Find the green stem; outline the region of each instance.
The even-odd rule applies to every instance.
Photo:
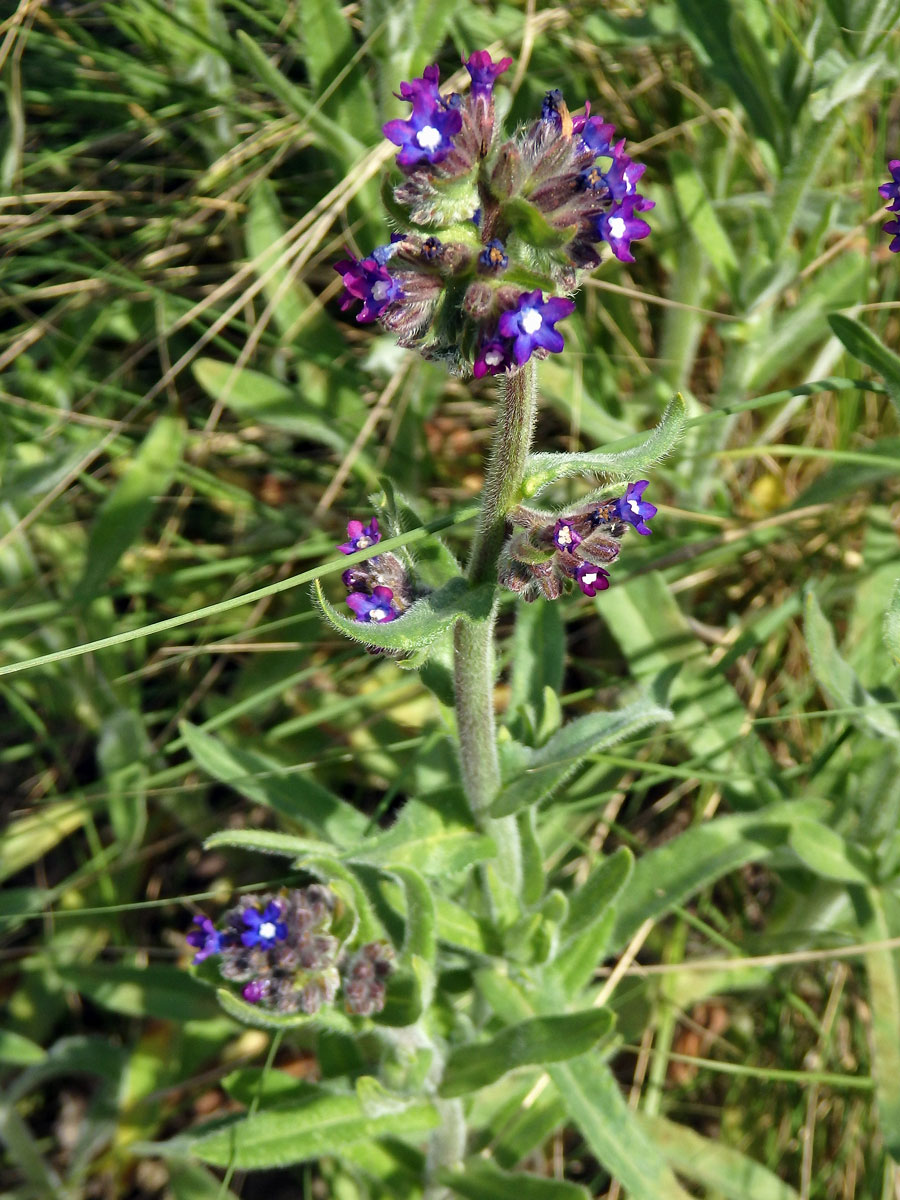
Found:
[[[521,881],[521,855],[515,818],[492,819],[486,814],[501,785],[493,699],[494,679],[494,609],[488,618],[475,622],[459,622],[455,628],[454,651],[455,703],[461,767],[466,794],[478,823],[498,844],[497,873],[501,880],[518,893]],[[503,379],[501,404],[487,467],[481,507],[467,573],[472,585],[495,582],[506,529],[506,515],[519,498],[533,433],[536,405],[535,365],[533,361]]]

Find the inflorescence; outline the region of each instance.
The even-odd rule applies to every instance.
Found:
[[[324,1005],[332,1005],[342,989],[347,1012],[368,1016],[383,1010],[387,980],[393,970],[394,954],[388,943],[370,942],[350,952],[335,934],[333,924],[337,899],[327,887],[314,885],[259,897],[248,895],[225,914],[220,929],[206,916],[194,917],[196,927],[185,938],[196,951],[192,961],[196,965],[216,955],[221,976],[241,986],[243,1000],[275,1013],[315,1013]]]
[[[414,598],[412,585],[406,567],[396,555],[386,551],[344,571],[341,578],[348,590],[347,603],[353,612],[355,621],[362,623],[391,621],[405,612]],[[373,518],[365,527],[360,520],[351,520],[347,525],[348,540],[337,547],[342,554],[352,554],[377,543],[381,540],[377,519]]]
[[[879,187],[879,192],[886,202],[887,212],[900,213],[900,159],[889,160],[888,166],[891,173],[892,179]],[[896,253],[900,252],[900,216],[885,223],[882,227],[883,232],[894,235],[889,245],[889,250]]]
[[[642,498],[649,481],[644,480],[629,484],[624,495],[585,507],[567,516],[555,518],[519,506],[509,515],[515,529],[505,545],[500,567],[500,582],[530,602],[541,595],[552,601],[574,584],[587,596],[592,597],[609,587],[609,571],[605,568],[619,557],[622,539],[629,525],[642,535],[650,535],[648,523],[657,512],[656,507]]]
[[[548,92],[539,118],[510,140],[501,140],[495,121],[494,83],[513,60],[493,61],[487,51],[477,51],[465,63],[472,84],[467,96],[440,93],[438,66],[428,66],[421,78],[400,84],[399,97],[412,106],[408,118],[388,121],[383,132],[399,149],[396,161],[406,179],[393,190],[392,216],[407,227],[363,259],[348,258],[335,265],[345,284],[344,309],[360,300],[359,322],[377,321],[396,334],[401,345],[419,348],[426,357],[446,360],[454,370],[471,369],[476,377],[499,373],[563,349],[563,336],[555,326],[572,312],[578,270],[598,266],[604,245],[622,262],[632,262],[631,243],[648,235],[650,228],[638,214],[654,207],[636,188],[645,169],[624,152],[624,139],[614,141],[615,128],[585,106],[583,114],[571,114],[559,90]]]

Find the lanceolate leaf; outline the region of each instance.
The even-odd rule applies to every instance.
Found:
[[[439,1180],[452,1189],[454,1195],[467,1200],[589,1200],[589,1194],[585,1188],[569,1182],[552,1179],[523,1172],[509,1172],[502,1170],[489,1160],[481,1158],[473,1158],[467,1161],[463,1170],[442,1172]]]
[[[865,952],[865,963],[869,986],[868,1001],[871,1008],[872,1069],[875,1079],[879,1122],[887,1151],[896,1160],[900,1160],[900,1041],[898,1035],[900,1018],[900,952],[884,949],[872,949]],[[885,892],[873,888],[857,891],[853,896],[860,921],[862,942],[882,942],[898,936],[900,929],[896,898]]]
[[[417,601],[400,617],[388,622],[359,622],[343,616],[327,599],[318,580],[314,586],[314,599],[328,622],[339,632],[359,643],[402,653],[411,653],[428,647],[440,634],[461,618],[476,619],[485,617],[489,614],[493,598],[493,587],[470,588],[462,578],[450,581],[440,589]]]
[[[900,356],[890,349],[867,327],[857,320],[835,312],[827,317],[833,332],[850,354],[874,370],[883,379],[889,395],[895,407],[900,411]]]
[[[893,592],[884,620],[884,639],[888,649],[895,661],[900,662],[900,580],[898,580]]]
[[[604,1009],[588,1009],[580,1012],[555,1016],[538,1017],[507,1027],[488,1042],[464,1044],[451,1052],[439,1091],[446,1098],[458,1096],[485,1087],[512,1069],[527,1065],[537,1065],[564,1060],[584,1053],[611,1033],[614,1022],[611,1013]]]
[[[102,1007],[124,1015],[186,1021],[216,1015],[215,1002],[209,988],[177,967],[160,965],[141,967],[115,963],[107,963],[102,965],[60,966],[57,971],[65,986],[78,991]]]
[[[518,749],[519,770],[513,772],[490,810],[493,817],[507,816],[548,796],[568,778],[588,755],[599,752],[638,731],[671,718],[671,712],[647,701],[639,701],[618,711],[589,714],[569,722],[537,750]]]
[[[595,451],[570,453],[542,453],[531,455],[527,462],[522,494],[523,499],[533,498],[551,484],[561,479],[576,476],[601,476],[612,481],[631,481],[640,473],[670,453],[682,435],[685,419],[685,404],[681,394],[676,394],[667,407],[658,426],[646,433]]]
[[[814,593],[810,590],[806,597],[804,630],[814,673],[819,683],[835,707],[858,709],[851,719],[874,735],[900,743],[900,725],[890,711],[884,708],[862,685],[852,668],[838,651],[832,627],[824,615]]]
[[[634,857],[630,850],[623,846],[601,861],[587,879],[571,896],[568,916],[562,931],[564,937],[575,937],[598,921],[627,884],[634,870]]]
[[[384,1134],[423,1134],[440,1122],[433,1104],[414,1102],[402,1111],[375,1116],[367,1115],[357,1095],[339,1095],[322,1090],[297,1101],[273,1106],[207,1134],[177,1140],[182,1144],[187,1141],[193,1155],[216,1166],[232,1166],[239,1170],[280,1167],[325,1155],[340,1155],[342,1145]],[[165,1142],[158,1149],[165,1154]]]

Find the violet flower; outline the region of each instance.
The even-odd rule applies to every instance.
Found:
[[[200,915],[193,917],[197,927],[186,934],[186,942],[197,950],[192,960],[192,964],[196,965],[213,955],[220,953],[223,945],[223,934],[216,930],[210,918]]]
[[[655,516],[658,510],[655,506],[642,500],[643,494],[650,481],[642,480],[629,485],[624,496],[617,499],[614,504],[615,515],[621,520],[633,526],[640,535],[648,535],[652,532],[645,523]]]
[[[349,521],[347,527],[348,541],[337,547],[340,552],[346,555],[362,550],[380,541],[381,536],[379,532],[377,518],[373,517],[369,524],[364,527],[361,521],[354,519]]]
[[[441,97],[438,89],[439,67],[435,64],[424,69],[423,78],[401,83],[399,97],[412,105],[412,111],[408,119],[396,119],[389,121],[382,127],[385,138],[401,148],[396,160],[400,168],[410,168],[422,163],[436,164],[443,160],[453,148],[453,137],[462,129],[462,114],[457,107],[448,105]]]
[[[888,166],[893,179],[878,187],[879,194],[887,201],[892,201],[886,205],[889,212],[900,212],[900,159],[889,160]]]
[[[494,63],[488,51],[474,51],[464,63],[471,78],[471,93],[476,99],[481,98],[487,101],[492,98],[494,83],[497,77],[507,71],[512,62],[512,58],[506,57]]]
[[[513,351],[516,363],[521,366],[527,361],[538,347],[557,354],[564,348],[564,338],[554,327],[555,323],[570,315],[576,306],[573,301],[559,297],[552,297],[545,301],[539,289],[532,292],[524,292],[520,295],[516,309],[504,312],[500,317],[499,330],[502,336],[514,339]]]
[[[591,597],[595,596],[597,592],[607,590],[609,586],[609,572],[602,568],[590,563],[582,563],[576,567],[573,573],[573,578],[584,595]]]
[[[374,622],[381,623],[394,620],[399,614],[393,605],[394,594],[391,588],[381,586],[377,586],[372,589],[372,595],[358,592],[351,593],[346,599],[347,604],[353,611],[357,622],[365,623]]]
[[[481,378],[487,374],[495,375],[503,372],[512,365],[511,350],[510,344],[497,337],[492,337],[482,343],[473,364],[473,374],[476,379]]]
[[[637,194],[633,194],[625,197],[620,204],[598,217],[596,223],[597,234],[607,242],[616,258],[622,262],[634,262],[634,257],[630,251],[630,242],[648,236],[651,230],[647,223],[634,215],[635,210],[644,211],[654,207],[654,203]]]
[[[389,305],[403,296],[402,288],[390,272],[372,256],[363,260],[345,259],[335,264],[334,268],[342,277],[346,293],[342,300],[341,309],[345,310],[356,300],[363,301],[363,306],[356,319],[359,324],[375,321]]]
[[[553,540],[558,550],[570,553],[584,540],[577,531],[573,521],[561,517],[556,523],[553,534]]]

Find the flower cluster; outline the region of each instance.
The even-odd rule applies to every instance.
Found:
[[[388,551],[342,572],[342,581],[348,590],[347,603],[353,612],[355,621],[362,623],[391,621],[403,613],[412,601],[412,591],[407,571],[400,559]],[[358,520],[351,520],[347,525],[348,541],[336,547],[344,554],[351,554],[378,543],[381,537],[376,517],[365,526]]]
[[[552,520],[545,514],[519,507],[509,515],[515,528],[504,549],[499,574],[501,584],[518,593],[528,602],[541,595],[550,600],[557,599],[565,588],[576,585],[584,595],[592,597],[609,587],[609,572],[606,567],[618,558],[624,533],[629,525],[643,536],[652,533],[647,523],[657,512],[656,507],[642,498],[649,481],[643,480],[629,485],[623,495],[584,508],[570,515]]]
[[[386,982],[394,968],[394,952],[386,942],[365,943],[348,961],[343,970],[343,990],[347,1011],[368,1017],[383,1010],[385,1004]]]
[[[240,993],[246,1001],[273,1012],[314,1014],[324,1005],[333,1004],[341,986],[341,974],[344,967],[345,1004],[349,1012],[367,1015],[380,1011],[384,1004],[385,982],[392,968],[392,955],[377,942],[362,947],[343,964],[341,943],[331,929],[337,899],[329,889],[316,885],[272,895],[243,897],[238,905],[226,912],[219,930],[207,916],[194,917],[196,927],[187,934],[186,940],[195,950],[194,965],[218,955],[220,975],[227,980],[243,985]],[[356,961],[366,954],[371,961],[379,964],[377,972],[379,987],[361,988]]]
[[[888,211],[894,213],[900,213],[900,159],[890,160],[888,165],[893,179],[878,187],[879,192],[886,202],[891,201],[885,205]],[[885,223],[882,227],[883,232],[894,235],[889,245],[889,250],[896,253],[900,253],[900,216]]]
[[[509,57],[494,63],[487,51],[477,51],[464,63],[472,81],[468,96],[440,94],[438,66],[427,67],[421,78],[400,84],[399,97],[412,107],[408,117],[387,122],[384,135],[400,149],[395,162],[406,177],[393,193],[392,215],[407,227],[363,259],[348,258],[335,265],[345,286],[343,308],[361,301],[358,322],[376,321],[396,334],[401,345],[418,347],[426,357],[445,359],[455,371],[471,369],[476,377],[499,373],[563,349],[563,336],[555,326],[572,312],[578,270],[598,266],[605,245],[619,261],[634,262],[630,244],[651,232],[639,214],[654,207],[636,188],[644,170],[624,152],[624,139],[614,140],[615,129],[585,104],[583,113],[571,115],[560,91],[548,92],[539,118],[513,138],[503,140],[495,126],[494,83],[511,66]]]

